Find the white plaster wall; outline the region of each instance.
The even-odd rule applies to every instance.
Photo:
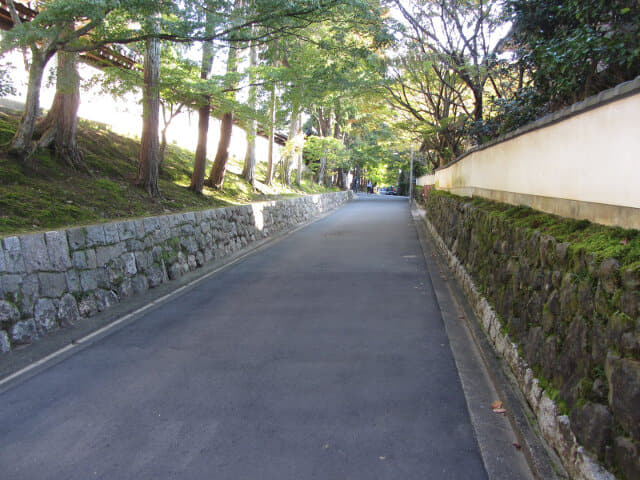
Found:
[[[416,179],[416,185],[418,186],[433,185],[435,184],[435,174],[428,174],[421,176]]]
[[[640,94],[612,102],[569,118],[555,124],[533,131],[471,154],[451,166],[436,172],[434,182],[438,188],[459,191],[471,188],[476,188],[636,208],[640,207]]]

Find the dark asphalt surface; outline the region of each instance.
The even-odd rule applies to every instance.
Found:
[[[5,479],[258,479],[292,479],[482,479],[486,477],[450,348],[405,198],[364,197],[215,275],[120,330],[0,395],[0,478]]]

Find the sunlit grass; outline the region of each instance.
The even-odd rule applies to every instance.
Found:
[[[264,184],[267,167],[263,162],[257,165],[257,180],[255,189],[241,177],[242,161],[234,157],[230,157],[223,188],[218,191],[205,186],[202,194],[196,194],[188,190],[191,178],[194,153],[174,145],[168,145],[165,159],[159,181],[162,198],[153,200],[142,190],[132,185],[137,171],[139,144],[137,140],[115,134],[102,125],[87,121],[81,121],[78,130],[78,141],[91,174],[75,171],[59,163],[45,150],[35,156],[35,166],[31,169],[19,161],[0,152],[0,235],[4,235],[72,226],[119,219],[205,209],[292,197],[313,193],[326,192],[325,188],[304,182],[300,189],[280,185],[277,176],[271,187]],[[18,115],[0,111],[0,144],[6,144],[11,138],[18,122]],[[213,162],[208,161],[207,175]]]

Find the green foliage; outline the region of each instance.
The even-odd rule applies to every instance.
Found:
[[[570,104],[640,75],[640,4],[635,0],[506,0],[506,8],[512,19],[514,27],[514,40],[520,45],[519,60],[528,70],[533,79],[536,96],[527,103],[534,108],[547,104],[553,109]]]
[[[481,144],[515,130],[527,124],[536,120],[549,112],[548,107],[544,105],[540,105],[538,92],[532,87],[528,87],[515,92],[514,97],[495,98],[489,106],[489,116],[483,120],[474,122],[468,125],[467,132],[473,137],[479,139]]]
[[[332,137],[325,137],[309,136],[305,142],[303,152],[303,158],[308,167],[315,173],[317,172],[323,157],[326,162],[327,170],[330,171],[340,168],[348,168],[349,162],[349,156],[343,143],[339,140]]]

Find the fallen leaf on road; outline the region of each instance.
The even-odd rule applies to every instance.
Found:
[[[517,444],[519,443],[514,442],[512,445],[518,450],[520,450],[522,448],[521,445]]]
[[[502,414],[506,413],[506,409],[503,408],[503,403],[500,401],[494,401],[492,404],[492,408],[493,412],[498,414]]]

